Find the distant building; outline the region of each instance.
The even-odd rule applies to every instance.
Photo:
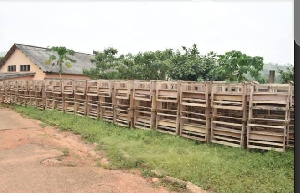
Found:
[[[49,58],[50,55],[58,55],[52,51],[45,51],[48,49],[44,48],[35,46],[19,44],[14,44],[10,49],[5,56],[0,62],[0,80],[11,79],[15,80],[19,79],[26,80],[37,80],[52,79],[59,78],[59,69],[58,65],[46,64],[46,62]],[[95,63],[90,62],[94,55],[75,52],[74,56],[70,56],[70,58],[76,60],[76,63],[72,63],[72,68],[66,68],[66,66],[63,66],[63,71],[61,77],[63,79],[88,79],[88,77],[82,74],[84,68],[88,69],[96,67]]]

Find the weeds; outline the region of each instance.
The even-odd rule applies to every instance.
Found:
[[[69,150],[68,148],[62,148],[63,157],[64,156],[69,156],[70,155]]]

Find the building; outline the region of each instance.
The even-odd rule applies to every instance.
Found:
[[[20,79],[25,80],[37,80],[52,79],[59,78],[59,69],[58,65],[46,64],[46,62],[49,58],[50,55],[54,55],[58,56],[54,51],[50,51],[45,48],[35,46],[19,44],[14,44],[10,49],[5,56],[0,62],[0,80],[11,79],[16,80]],[[93,55],[82,53],[74,52],[76,53],[69,58],[76,60],[76,63],[71,63],[72,67],[70,69],[63,65],[63,71],[61,77],[63,79],[88,79],[88,77],[82,74],[84,68],[88,69],[96,67],[96,64],[91,62]]]

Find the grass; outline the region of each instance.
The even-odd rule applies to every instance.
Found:
[[[68,148],[62,148],[63,155],[65,156],[69,156],[70,155],[69,150]]]
[[[177,136],[172,136],[154,131],[148,131],[131,129],[123,127],[119,127],[109,123],[84,117],[62,113],[57,111],[41,111],[32,107],[15,106],[15,110],[32,118],[40,120],[44,123],[58,127],[63,130],[71,130],[77,134],[79,134],[86,140],[92,143],[97,142],[99,150],[105,150],[110,161],[110,165],[111,169],[127,169],[136,168],[140,169],[145,176],[152,176],[150,170],[157,170],[176,178],[191,182],[205,189],[221,192],[294,192],[294,151],[290,149],[283,153],[272,151],[257,151],[253,150],[247,151],[243,149],[229,147],[218,145],[197,142]]]

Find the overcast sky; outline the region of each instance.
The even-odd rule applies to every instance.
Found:
[[[15,43],[27,44],[44,47],[50,46],[65,46],[78,52],[90,53],[94,50],[100,51],[108,47],[118,48],[120,55],[130,52],[134,54],[140,51],[148,51],[163,50],[167,48],[179,49],[183,46],[191,47],[194,43],[198,45],[201,55],[213,50],[219,54],[235,49],[252,56],[263,56],[265,62],[271,62],[281,64],[293,64],[294,58],[294,5],[293,0],[261,1],[229,1],[225,2],[215,1],[178,2],[174,1],[155,2],[147,1],[138,2],[125,0],[113,2],[96,2],[90,1],[85,3],[76,1],[60,3],[56,1],[52,3],[43,1],[38,2],[30,1],[24,3],[20,1],[10,2],[0,2],[0,51],[7,51]]]

